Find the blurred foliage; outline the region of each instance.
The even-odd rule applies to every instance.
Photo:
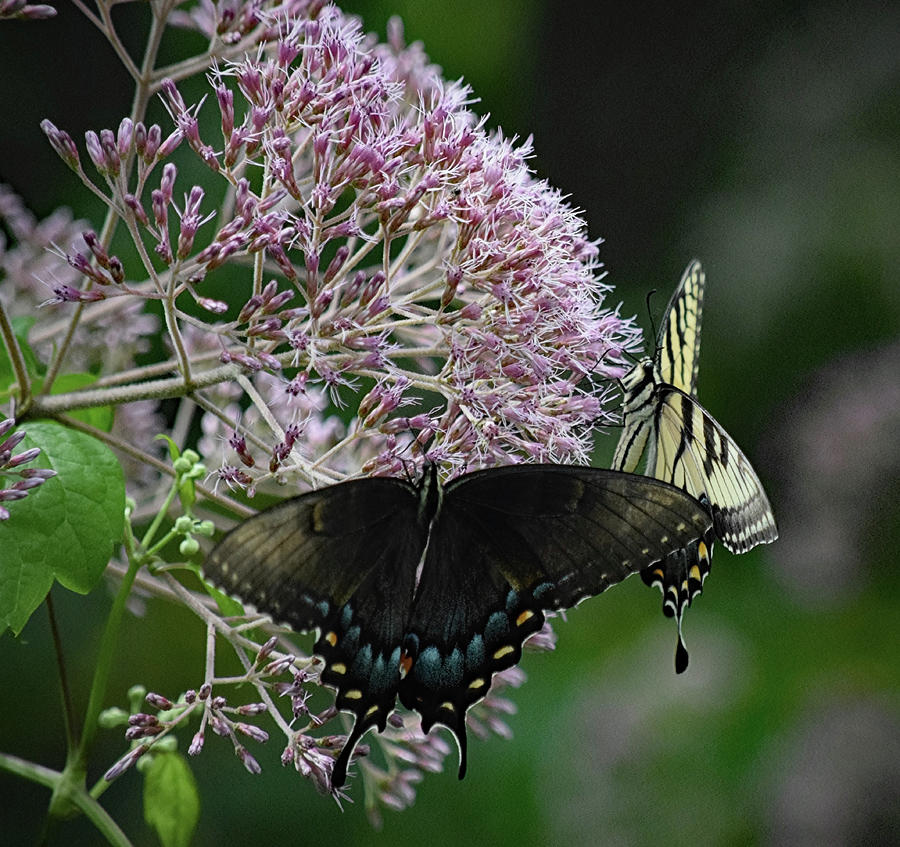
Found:
[[[602,236],[615,301],[647,327],[646,292],[660,289],[650,306],[658,316],[689,258],[702,258],[709,280],[700,381],[700,398],[746,450],[766,483],[783,533],[781,542],[738,559],[719,549],[707,590],[685,619],[692,667],[680,678],[673,673],[674,627],[659,614],[659,599],[635,579],[569,614],[555,654],[526,656],[527,684],[515,694],[514,742],[473,743],[465,782],[446,772],[423,783],[413,810],[387,817],[381,833],[369,829],[360,798],[342,813],[278,766],[278,749],[259,752],[263,776],[249,777],[219,738],[193,763],[203,804],[196,843],[442,844],[887,843],[900,831],[900,583],[895,562],[900,533],[900,393],[890,345],[900,329],[900,39],[900,10],[874,2],[711,4],[675,7],[514,2],[356,0],[345,5],[382,36],[390,13],[404,16],[408,41],[420,40],[449,77],[464,76],[504,132],[535,135],[536,170],[584,208],[594,237]],[[45,115],[77,136],[90,126],[115,126],[129,104],[116,62],[70,7],[55,22],[4,25],[0,173],[43,215],[67,197],[80,217],[98,212],[44,142],[36,124]],[[39,614],[18,640],[0,639],[0,749],[59,767],[62,735],[49,634]],[[188,613],[154,600],[127,625],[111,690],[121,701],[134,681],[169,695],[199,683],[204,632]],[[82,700],[109,597],[100,589],[87,598],[55,592],[76,699]],[[1,776],[0,830],[9,845],[33,841],[47,798],[42,790]],[[137,774],[128,774],[103,797],[139,844],[155,843],[142,821]],[[105,732],[93,761],[104,768],[124,750],[119,735]],[[94,844],[94,830],[76,821],[54,843]],[[29,45],[50,33],[58,39],[54,63]],[[597,455],[608,460],[617,434],[612,431]]]

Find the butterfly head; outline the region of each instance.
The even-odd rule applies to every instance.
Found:
[[[648,398],[648,394],[652,393],[656,385],[656,371],[654,361],[649,357],[641,357],[625,375],[621,381],[624,398],[624,405],[626,413],[645,404]]]

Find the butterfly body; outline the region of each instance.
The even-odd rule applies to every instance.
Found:
[[[778,535],[772,509],[755,470],[738,446],[696,398],[701,321],[705,276],[699,262],[690,263],[666,310],[653,358],[642,357],[623,378],[623,429],[612,464],[615,470],[634,472],[643,460],[645,473],[687,491],[710,508],[716,536],[731,552],[744,553],[758,544],[774,541]],[[665,614],[677,617],[679,628],[679,670],[686,668],[687,659],[680,633],[682,611],[700,591],[709,569],[709,556],[692,561],[673,562],[671,568],[642,572],[644,581],[663,590]],[[694,578],[685,578],[684,573],[694,572]]]
[[[442,486],[432,464],[416,483],[387,477],[352,480],[289,499],[245,521],[222,540],[208,558],[204,574],[225,590],[298,631],[319,630],[314,651],[324,659],[323,682],[336,689],[336,706],[355,715],[354,726],[333,768],[332,785],[343,785],[353,750],[363,734],[373,726],[382,731],[398,696],[403,705],[420,713],[425,733],[437,722],[449,728],[460,745],[460,778],[466,770],[466,710],[487,695],[493,674],[520,661],[523,641],[543,627],[546,611],[567,608],[682,548],[712,543],[712,522],[704,506],[669,484],[634,475],[577,466],[519,465],[467,473]]]

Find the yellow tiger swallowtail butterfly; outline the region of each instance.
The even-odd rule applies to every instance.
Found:
[[[689,493],[709,506],[717,538],[733,553],[744,553],[758,544],[772,542],[779,537],[772,510],[757,474],[740,448],[695,398],[705,275],[698,260],[689,264],[669,304],[657,339],[655,356],[641,358],[623,378],[623,429],[613,460],[613,470],[633,472],[645,456],[645,474],[669,482]],[[643,581],[662,590],[664,614],[677,618],[678,640],[676,671],[685,670],[688,659],[681,635],[682,612],[701,591],[710,566],[711,551],[702,546],[695,557],[681,550],[642,572]]]

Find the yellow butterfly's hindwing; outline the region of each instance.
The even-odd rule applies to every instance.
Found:
[[[694,397],[699,358],[700,325],[705,275],[699,262],[695,260],[689,264],[669,304],[662,326],[655,359],[641,359],[624,378],[623,429],[613,461],[613,469],[633,471],[643,457],[647,458],[644,473],[678,486],[699,499],[706,498],[717,520],[716,529],[720,539],[732,552],[745,552],[757,544],[776,540],[777,530],[770,505],[752,465],[732,439]]]
[[[660,386],[656,417],[657,453],[653,476],[672,483],[699,499],[705,495],[712,509],[716,534],[725,546],[734,553],[746,552],[758,544],[774,541],[778,535],[772,510],[761,483],[748,459],[724,430],[700,404],[677,389]]]

